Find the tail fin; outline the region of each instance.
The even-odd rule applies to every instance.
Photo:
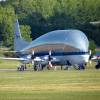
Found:
[[[26,41],[22,39],[22,37],[20,31],[18,19],[15,24],[15,29],[14,42],[14,49],[15,51],[19,51],[23,49],[24,48],[29,45],[29,42]]]

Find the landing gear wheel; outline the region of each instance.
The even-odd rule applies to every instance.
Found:
[[[84,65],[80,65],[79,68],[79,70],[84,70],[85,68],[85,66]]]
[[[37,71],[37,67],[38,66],[34,65],[34,71]]]

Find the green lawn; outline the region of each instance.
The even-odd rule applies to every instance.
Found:
[[[16,61],[4,60],[0,60],[0,69],[16,69],[16,67],[20,65],[20,62]]]
[[[90,68],[83,71],[71,70],[59,71],[61,70],[53,71],[40,71],[36,72],[32,71],[26,71],[22,72],[14,71],[0,71],[0,100],[100,100],[100,70],[95,70],[94,68]],[[4,66],[4,68],[8,68],[13,65],[15,66],[13,67],[14,69],[17,62],[10,62],[6,64],[2,62],[0,65]]]

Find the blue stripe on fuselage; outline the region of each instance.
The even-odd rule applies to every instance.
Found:
[[[52,51],[51,56],[63,56],[76,55],[85,55],[89,53],[87,52],[53,52]],[[49,55],[49,52],[37,52],[39,53],[35,53],[34,56],[42,56]]]

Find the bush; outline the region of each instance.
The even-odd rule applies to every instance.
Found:
[[[89,48],[91,51],[91,55],[94,55],[96,53],[95,48],[96,50],[96,45],[94,41],[92,40],[90,40],[89,44]]]

